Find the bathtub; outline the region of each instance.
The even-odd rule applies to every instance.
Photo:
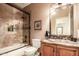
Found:
[[[34,56],[37,50],[38,49],[33,48],[35,47],[29,46],[27,45],[29,44],[14,44],[14,45],[4,48],[0,49],[0,56]]]

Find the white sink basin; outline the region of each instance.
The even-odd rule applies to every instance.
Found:
[[[55,42],[59,42],[63,39],[48,39],[51,41]]]

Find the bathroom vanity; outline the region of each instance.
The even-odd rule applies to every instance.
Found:
[[[41,56],[78,56],[79,54],[79,43],[78,42],[74,42],[65,40],[57,40],[59,39],[55,40],[51,39],[53,40],[48,39],[50,40],[42,40],[41,43]]]

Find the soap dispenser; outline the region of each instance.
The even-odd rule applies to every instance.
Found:
[[[46,31],[45,34],[45,38],[48,39],[49,38],[48,31]]]

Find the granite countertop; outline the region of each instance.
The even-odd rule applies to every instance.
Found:
[[[79,41],[75,42],[68,40],[55,39],[45,39],[41,41],[44,42],[53,44],[57,44],[69,46],[75,47],[79,47]]]

